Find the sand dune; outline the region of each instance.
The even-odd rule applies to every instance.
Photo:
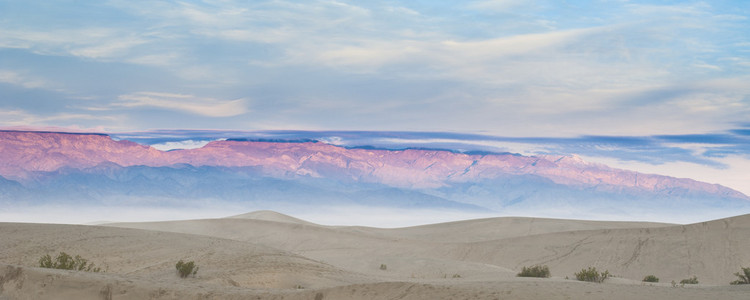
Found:
[[[627,222],[604,222],[526,218],[493,218],[392,229],[322,226],[270,211],[261,211],[220,219],[138,223],[123,223],[100,226],[0,223],[0,299],[77,299],[245,299],[249,297],[261,299],[646,299],[739,299],[750,294],[750,287],[728,285],[741,266],[750,266],[750,215],[687,225]],[[107,269],[107,273],[89,273],[36,268],[38,258],[45,254],[55,254],[60,251],[78,254]],[[602,284],[586,283],[564,279],[587,265],[609,270],[615,277]],[[550,267],[553,279],[515,278],[521,267],[543,263]],[[194,260],[201,267],[195,278],[180,279],[176,274],[173,264],[180,259]],[[702,284],[673,288],[670,282],[696,275]],[[657,275],[662,283],[645,285],[639,281],[647,274]]]
[[[394,229],[387,229],[360,227],[348,227],[349,230],[402,238],[428,241],[441,240],[447,242],[475,242],[559,232],[582,230],[632,228],[647,228],[668,226],[673,224],[646,222],[615,222],[537,218],[515,217],[503,217],[471,220]]]
[[[180,259],[197,261],[202,275],[196,279],[196,283],[221,287],[237,286],[255,288],[292,288],[297,286],[316,287],[366,282],[361,276],[340,270],[304,257],[258,244],[211,237],[110,227],[65,225],[0,223],[2,241],[0,251],[1,263],[23,266],[37,266],[39,257],[46,254],[56,255],[60,251],[80,255],[106,269],[107,274],[131,275],[139,278],[171,284],[180,280],[175,277],[175,263]]]
[[[316,224],[273,211],[265,210],[261,210],[248,213],[227,217],[231,219],[244,219],[257,220],[279,222],[284,223],[299,224],[312,225],[316,225]]]
[[[521,237],[463,245],[452,249],[454,257],[461,257],[468,261],[479,261],[506,266],[517,269],[530,264],[547,264],[557,276],[571,276],[583,266],[594,266],[600,269],[607,269],[615,275],[636,280],[650,274],[657,275],[663,282],[678,281],[696,275],[702,283],[720,285],[736,279],[732,274],[742,266],[750,265],[750,223],[750,215],[682,226],[672,226],[655,228],[611,229],[577,231]]]

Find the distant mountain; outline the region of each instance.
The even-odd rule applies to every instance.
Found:
[[[750,197],[724,186],[683,179],[610,168],[604,165],[588,163],[575,156],[526,156],[511,154],[470,154],[441,150],[411,149],[401,150],[346,148],[314,141],[290,142],[265,142],[236,140],[214,141],[198,149],[163,151],[125,140],[116,141],[107,135],[72,133],[3,131],[0,136],[0,202],[23,201],[34,203],[67,202],[174,205],[206,200],[265,203],[344,204],[395,207],[434,207],[458,209],[509,211],[549,209],[595,211],[615,214],[694,209],[732,209],[749,207]]]

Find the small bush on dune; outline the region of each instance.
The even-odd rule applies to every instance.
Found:
[[[57,257],[53,260],[49,254],[43,256],[39,259],[39,263],[40,267],[45,268],[72,270],[80,271],[99,272],[101,271],[101,268],[95,267],[93,263],[89,263],[88,260],[83,258],[79,254],[73,257],[68,254],[64,252],[60,252]]]
[[[644,277],[643,282],[652,282],[656,283],[659,282],[659,278],[653,275],[648,275]]]
[[[583,269],[579,272],[575,273],[576,279],[580,281],[594,282],[601,283],[610,276],[608,269],[601,273],[594,267],[590,267],[587,269]]]
[[[195,265],[194,261],[185,262],[181,260],[176,263],[176,268],[181,278],[185,278],[191,275],[195,276],[199,268]]]
[[[733,275],[738,276],[738,280],[736,280],[730,283],[730,284],[735,285],[746,284],[750,284],[750,267],[746,268],[742,267],[742,272],[738,272]]]
[[[680,281],[680,284],[697,284],[700,282],[697,280],[697,276],[693,276],[692,278],[684,279]]]
[[[548,266],[544,265],[535,265],[531,267],[523,267],[521,272],[517,274],[517,277],[528,277],[549,278],[550,276],[550,272]]]

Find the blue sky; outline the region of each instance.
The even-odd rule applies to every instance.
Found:
[[[522,153],[569,150],[617,166],[717,182],[748,192],[750,151],[747,143],[750,113],[750,1],[732,1],[246,1],[0,1],[0,126],[47,126],[127,132],[162,129],[427,131],[502,137],[500,148]]]

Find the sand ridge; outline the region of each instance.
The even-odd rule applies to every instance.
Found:
[[[0,223],[0,274],[0,299],[54,299],[53,295],[80,295],[82,299],[244,299],[250,297],[261,299],[398,299],[600,299],[632,299],[633,294],[642,299],[736,299],[750,294],[749,288],[727,285],[741,266],[750,266],[750,215],[686,225],[628,222],[604,222],[526,218],[493,218],[390,229],[318,225],[271,211],[262,211],[219,219],[134,223],[117,223],[100,226]],[[60,251],[81,255],[107,269],[107,273],[88,273],[36,268],[38,257]],[[564,279],[587,265],[607,270],[616,276],[602,285]],[[551,268],[553,279],[515,278],[522,266],[545,264]],[[195,260],[201,268],[195,278],[179,279],[173,265],[179,259]],[[696,275],[701,285],[673,288],[669,282]],[[639,280],[651,273],[662,279],[659,284],[644,284]]]

